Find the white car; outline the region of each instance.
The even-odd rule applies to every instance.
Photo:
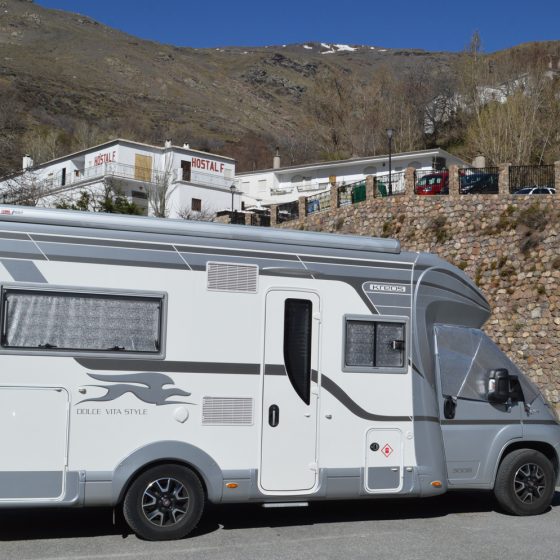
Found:
[[[525,187],[513,193],[516,194],[528,195],[547,194],[556,194],[556,189],[551,187]]]

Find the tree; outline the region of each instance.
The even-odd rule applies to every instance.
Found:
[[[25,206],[36,206],[44,195],[46,191],[46,187],[44,183],[38,179],[32,170],[27,170],[22,173],[20,172],[4,178],[5,183],[2,189],[1,195],[2,203],[13,204]]]
[[[54,204],[55,208],[108,213],[143,215],[143,210],[133,203],[129,202],[122,192],[111,178],[105,178],[101,189],[94,187],[81,190],[78,197],[70,195],[58,198]]]
[[[198,221],[213,222],[216,216],[215,212],[203,207],[200,211],[195,211],[188,208],[183,208],[178,211],[179,217],[186,220],[194,221]]]
[[[173,170],[173,154],[166,150],[163,156],[164,160],[163,171],[152,171],[152,181],[147,181],[145,186],[148,194],[148,201],[152,214],[156,217],[167,218],[170,211],[170,198],[176,188],[174,184]]]

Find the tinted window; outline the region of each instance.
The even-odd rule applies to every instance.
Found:
[[[405,324],[396,322],[382,322],[370,320],[346,320],[345,365],[350,367],[371,368],[402,368],[405,364]]]
[[[4,290],[2,295],[3,305],[3,315],[1,345],[6,348],[39,349],[157,353],[160,348],[161,314],[162,298],[149,297],[121,296],[42,291]]]
[[[310,403],[311,366],[312,320],[312,301],[300,299],[287,299],[285,303],[284,326],[284,344],[283,349],[285,366],[289,378],[296,392],[306,404]]]

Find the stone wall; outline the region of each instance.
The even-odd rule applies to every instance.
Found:
[[[315,213],[277,226],[312,231],[323,231],[400,239],[403,250],[432,252],[458,266],[474,279],[491,303],[493,314],[484,329],[500,346],[542,389],[551,402],[560,410],[560,195],[533,196],[511,195],[501,187],[498,195],[460,195],[454,188],[449,196],[416,196],[410,188],[405,195],[382,198],[369,198],[357,204]]]

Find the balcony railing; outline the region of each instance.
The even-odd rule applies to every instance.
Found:
[[[174,172],[175,181],[183,182],[187,182],[195,185],[210,186],[218,188],[227,188],[229,189],[233,182],[233,178],[230,178],[223,176],[191,169],[190,174],[184,175],[183,169],[176,169]]]

